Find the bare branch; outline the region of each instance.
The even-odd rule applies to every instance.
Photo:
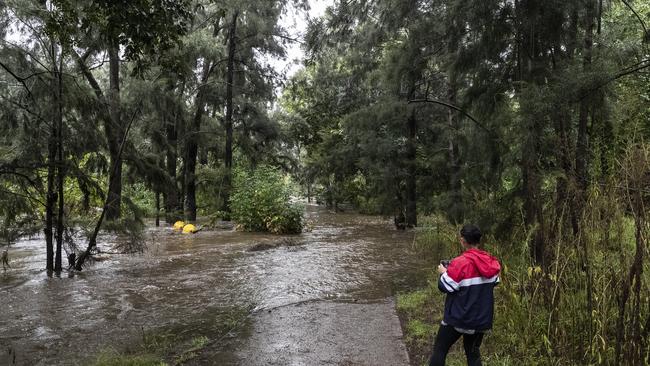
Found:
[[[635,10],[626,0],[621,0],[625,5],[627,7],[631,10],[638,20],[642,27],[644,31],[644,38],[648,36],[649,35],[648,30],[645,24],[645,23],[638,13]]]
[[[462,109],[454,105],[441,101],[437,100],[425,99],[416,99],[412,100],[408,100],[408,104],[417,103],[429,103],[441,105],[451,109],[453,109],[461,113],[467,117],[474,122],[478,126],[482,129],[490,134],[493,134],[493,132],[487,128],[480,122],[478,120]]]
[[[608,78],[603,82],[590,89],[586,90],[583,94],[579,96],[578,101],[581,101],[587,97],[593,92],[605,86],[614,81],[623,77],[640,71],[650,67],[650,59],[645,59],[635,64],[622,69],[617,73],[613,75]]]
[[[32,100],[35,101],[35,99],[30,89],[25,82],[26,79],[19,76],[15,73],[7,66],[1,61],[0,62],[0,67],[1,67],[15,79],[21,84],[23,85],[24,89],[25,89]]]

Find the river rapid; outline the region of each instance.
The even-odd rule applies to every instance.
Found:
[[[23,365],[86,365],[99,352],[109,349],[121,350],[142,339],[142,334],[162,329],[174,329],[190,337],[194,334],[208,334],[215,314],[236,307],[260,313],[296,304],[320,301],[335,303],[369,303],[388,300],[397,292],[424,285],[432,267],[430,261],[412,250],[413,232],[397,231],[388,219],[349,213],[332,213],[319,206],[307,205],[305,214],[309,230],[300,235],[283,237],[233,231],[202,231],[192,235],[179,234],[166,227],[147,229],[148,243],[144,253],[135,255],[111,255],[73,276],[48,277],[44,271],[45,252],[43,239],[22,240],[10,248],[12,268],[0,273],[0,365]],[[243,331],[232,335],[229,345],[243,344],[253,335]],[[264,251],[249,251],[252,247],[261,243],[289,243]],[[101,250],[109,251],[114,243],[109,239],[99,244]],[[230,355],[232,365],[237,363],[236,356]]]

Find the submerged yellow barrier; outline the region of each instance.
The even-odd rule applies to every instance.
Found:
[[[192,224],[187,224],[182,228],[182,232],[185,234],[191,233],[195,233],[197,230],[197,228]]]

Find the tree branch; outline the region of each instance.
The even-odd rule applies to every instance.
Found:
[[[102,90],[98,83],[90,71],[85,63],[85,59],[89,53],[87,52],[82,56],[75,52],[72,52],[73,56],[74,57],[82,73],[94,91],[99,101],[106,105],[107,104]]]
[[[425,99],[416,99],[412,100],[408,100],[408,104],[417,103],[429,103],[441,105],[451,109],[453,109],[461,113],[467,117],[471,120],[478,126],[482,129],[490,134],[493,134],[493,132],[487,128],[480,122],[478,120],[462,109],[454,105],[441,101],[437,100]]]
[[[24,49],[19,45],[15,43],[6,40],[2,40],[2,42],[11,46],[15,49],[27,55],[35,62],[39,65],[45,70],[49,72],[51,72],[47,65],[43,64],[33,53],[28,51]]]
[[[19,103],[4,96],[0,95],[0,98],[15,106],[33,116],[38,120],[43,123],[47,125],[49,125],[50,122],[44,119],[37,113],[31,110],[26,106]]]
[[[0,192],[1,192],[19,197],[24,198],[30,201],[33,201],[39,204],[44,207],[45,207],[45,203],[35,197],[24,194],[1,188],[0,187]]]
[[[622,69],[617,73],[615,75],[611,76],[601,83],[592,88],[589,89],[579,97],[577,101],[581,101],[587,97],[593,92],[599,89],[616,80],[628,75],[638,72],[642,70],[650,67],[650,59],[645,59],[635,64]]]
[[[33,179],[26,175],[18,172],[17,171],[7,170],[0,170],[0,175],[14,175],[22,178],[29,182],[34,188],[38,189],[40,187],[39,186]]]
[[[649,36],[648,30],[645,24],[645,23],[638,13],[635,10],[626,0],[621,0],[625,5],[627,7],[631,10],[638,20],[642,27],[644,31],[644,39]]]
[[[19,76],[15,73],[7,66],[1,61],[0,62],[0,67],[1,67],[22,85],[27,92],[31,99],[35,102],[35,99],[30,89],[25,82],[26,79]]]

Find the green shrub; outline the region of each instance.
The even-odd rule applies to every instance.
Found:
[[[241,170],[235,171],[234,188],[231,200],[232,217],[237,223],[239,229],[247,231],[266,231],[277,234],[291,234],[300,233],[303,227],[301,207],[290,202],[291,192],[290,184],[280,172],[270,167],[260,167],[251,172]]]

